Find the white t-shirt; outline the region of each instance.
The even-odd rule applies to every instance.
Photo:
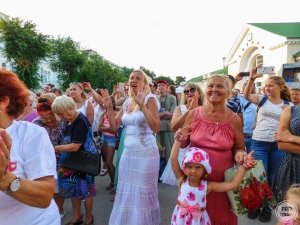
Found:
[[[268,100],[260,107],[260,108],[257,115],[257,120],[255,128],[253,134],[252,139],[259,141],[272,142],[276,141],[275,140],[275,133],[278,129],[281,111],[288,105],[284,105],[284,101],[283,101],[279,104],[274,104]]]
[[[54,176],[56,179],[56,160],[54,150],[47,133],[45,129],[29,122],[19,121],[14,121],[6,130],[12,139],[12,144],[10,158],[12,164],[11,171],[22,179],[34,180],[46,176]],[[24,204],[16,200],[3,192],[0,192],[0,224],[15,225],[57,225],[61,224],[59,212],[54,200],[52,200],[50,206],[44,209],[32,207]]]

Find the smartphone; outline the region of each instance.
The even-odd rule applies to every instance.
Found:
[[[246,76],[250,76],[250,72],[240,72],[240,76],[245,77]]]
[[[261,67],[257,68],[257,74],[261,74],[259,75],[266,74],[272,74],[276,73],[273,71],[275,71],[275,67],[274,66],[270,66],[268,67]]]

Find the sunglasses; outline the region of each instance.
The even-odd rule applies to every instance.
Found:
[[[197,87],[192,87],[192,88],[184,90],[183,93],[186,95],[190,93],[193,94],[195,93],[197,89],[195,88]]]

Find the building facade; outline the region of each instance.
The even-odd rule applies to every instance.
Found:
[[[225,69],[221,70],[217,70],[192,79],[189,81],[198,83],[202,88],[206,86],[206,80],[215,73],[236,75],[240,72],[248,72],[254,67],[259,65],[266,66],[275,66],[275,74],[283,77],[287,83],[289,87],[300,87],[300,22],[294,23],[249,23],[245,25],[237,39],[234,43],[224,62]],[[262,77],[257,79],[256,82],[257,91],[260,91],[264,84],[264,80],[271,76],[265,73]],[[246,76],[242,81],[237,83],[237,88],[241,88],[243,84],[248,78]]]

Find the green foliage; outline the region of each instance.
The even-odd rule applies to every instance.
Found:
[[[123,82],[129,79],[125,76],[130,73],[128,68],[117,68],[110,63],[101,56],[96,52],[91,50],[85,50],[81,48],[79,44],[74,41],[69,37],[67,38],[59,38],[55,40],[52,40],[52,55],[50,61],[50,65],[53,71],[57,72],[59,78],[60,84],[65,90],[69,85],[69,83],[76,81],[80,82],[89,81],[93,87],[109,89],[111,92],[113,85],[119,82]]]
[[[13,69],[25,83],[29,89],[34,89],[38,88],[39,81],[39,77],[37,72],[40,61],[44,59],[47,55],[49,49],[48,40],[48,36],[44,35],[40,33],[36,30],[36,25],[29,21],[23,21],[17,18],[13,18],[11,19],[4,19],[0,20],[0,40],[4,45],[2,50],[9,63],[12,65]]]
[[[176,76],[175,83],[175,84],[179,86],[181,82],[182,82],[186,81],[186,77],[178,76]]]
[[[80,45],[72,40],[69,36],[66,38],[51,39],[51,49],[50,66],[52,70],[58,74],[60,86],[66,89],[69,85],[69,83],[75,81],[79,81],[80,79],[81,70],[83,69],[85,60],[85,55],[83,55],[80,49]]]
[[[154,80],[156,79],[156,74],[152,71],[142,66],[139,68],[142,70],[150,77]]]
[[[174,79],[173,81],[170,77],[164,76],[159,76],[154,80],[166,80],[169,84],[170,85],[175,85]]]

